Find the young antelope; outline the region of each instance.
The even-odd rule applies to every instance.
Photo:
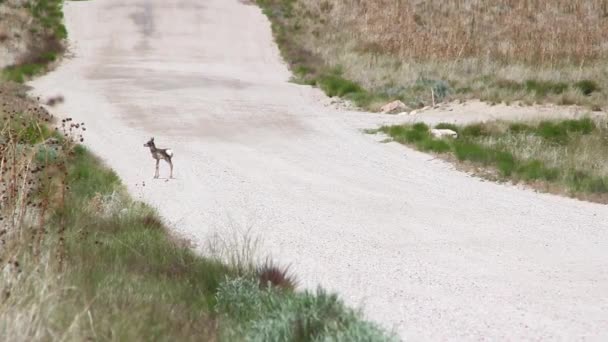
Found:
[[[172,162],[173,152],[171,149],[162,149],[156,148],[153,136],[143,147],[149,147],[153,158],[156,160],[156,167],[155,174],[154,178],[159,178],[159,163],[161,159],[165,160],[169,164],[170,168],[170,178],[173,178],[173,166]]]

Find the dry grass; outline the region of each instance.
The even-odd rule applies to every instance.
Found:
[[[280,44],[295,46],[288,49],[286,58],[299,69],[293,68],[296,74],[304,68],[300,64],[317,70],[312,61],[322,61],[328,69],[340,67],[344,77],[357,83],[382,98],[400,98],[414,108],[431,102],[431,89],[443,101],[475,97],[494,102],[522,100],[527,103],[550,102],[561,104],[582,104],[596,109],[606,106],[608,46],[605,42],[605,34],[608,30],[608,3],[603,0],[576,1],[478,0],[419,1],[411,0],[377,0],[371,1],[343,0],[258,0],[274,23],[274,28]],[[592,93],[576,83],[584,80],[593,81],[598,87]],[[540,82],[541,87],[527,85],[527,81]]]

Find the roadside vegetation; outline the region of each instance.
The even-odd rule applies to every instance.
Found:
[[[608,124],[605,120],[597,121],[590,118],[522,123],[492,122],[460,126],[445,123],[439,124],[435,128],[455,130],[458,134],[457,139],[447,138],[440,139],[432,136],[427,125],[423,123],[399,126],[385,126],[376,131],[386,133],[394,140],[422,151],[436,154],[445,159],[455,162],[463,169],[492,180],[507,181],[526,184],[542,191],[566,195],[595,202],[608,203],[608,155],[605,150],[608,143]]]
[[[0,4],[3,10],[0,16],[0,21],[5,21],[8,27],[0,27],[0,44],[16,46],[12,63],[4,68],[1,75],[4,80],[22,83],[28,79],[43,72],[60,57],[64,50],[63,40],[67,37],[67,31],[63,23],[63,0],[33,0],[29,1],[13,0],[2,0]]]
[[[608,27],[608,5],[604,0],[575,1],[559,0],[550,2],[514,0],[478,1],[403,1],[385,0],[369,1],[347,0],[256,0],[271,21],[276,40],[286,61],[290,64],[296,81],[319,86],[330,96],[342,96],[365,108],[374,110],[387,101],[399,99],[414,109],[437,102],[476,98],[493,103],[519,102],[525,104],[546,103],[583,105],[595,111],[606,107],[608,95],[608,47],[603,40]]]

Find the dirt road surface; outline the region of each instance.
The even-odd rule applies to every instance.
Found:
[[[393,143],[379,144],[378,138],[359,132],[380,123],[409,118],[337,111],[323,105],[318,90],[289,83],[289,73],[273,43],[269,23],[257,7],[234,0],[97,0],[64,3],[72,53],[57,70],[33,82],[33,93],[44,97],[62,94],[67,102],[54,109],[57,114],[70,116],[88,126],[86,144],[120,175],[133,195],[155,206],[173,228],[202,246],[210,234],[249,230],[249,235],[262,238],[261,250],[282,263],[291,263],[304,288],[324,287],[338,292],[351,306],[363,306],[366,316],[410,340],[482,339],[495,340],[608,340],[608,207],[482,181],[457,171],[448,164]],[[158,146],[173,148],[176,180],[153,180],[154,162],[143,144],[154,135]],[[449,111],[420,115],[427,121],[480,119],[487,111],[467,109],[466,104]],[[529,109],[504,115],[528,115]],[[160,176],[169,175],[163,163]]]

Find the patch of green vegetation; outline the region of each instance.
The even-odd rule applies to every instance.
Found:
[[[535,80],[528,80],[523,84],[512,80],[498,79],[493,82],[494,87],[515,92],[525,90],[526,92],[534,94],[538,99],[553,94],[561,95],[571,87],[568,84],[563,82],[541,81]],[[575,88],[580,90],[584,95],[588,96],[595,92],[601,90],[597,82],[590,80],[581,80],[571,85]],[[565,98],[561,98],[562,104],[575,104],[574,99]]]
[[[560,122],[542,121],[536,128],[535,133],[540,136],[545,140],[559,144],[566,144],[575,133],[586,134],[590,134],[595,129],[595,125],[591,119],[585,118],[586,119],[574,120],[565,120]]]
[[[429,132],[429,127],[423,123],[417,123],[411,126],[385,126],[380,128],[379,131],[386,133],[396,141],[407,144],[414,144],[419,150],[439,153],[443,153],[450,150],[450,146],[446,141],[432,138]]]
[[[577,163],[576,158],[584,158],[579,155],[582,143],[585,153],[595,156],[604,156],[605,147],[603,142],[608,141],[608,132],[599,126],[589,118],[567,120],[543,121],[537,124],[517,123],[486,123],[461,126],[445,123],[437,124],[436,128],[453,130],[459,133],[458,139],[438,139],[431,136],[425,124],[405,125],[383,127],[379,130],[390,136],[396,141],[413,146],[422,151],[429,151],[442,154],[446,153],[453,154],[460,162],[466,162],[497,171],[498,176],[504,180],[535,182],[539,181],[560,186],[572,195],[583,194],[608,195],[608,176],[596,167],[600,161],[594,160],[589,161],[582,159]],[[533,148],[529,146],[531,139],[538,139]],[[565,154],[557,159],[553,156],[557,154]],[[585,165],[589,165],[589,169],[581,169]]]
[[[2,78],[8,81],[23,83],[28,79],[45,71],[48,64],[57,60],[58,55],[63,52],[62,42],[67,36],[67,31],[63,23],[63,0],[35,0],[28,3],[27,6],[32,17],[30,32],[34,33],[42,38],[42,42],[30,51],[28,55],[23,57],[18,64],[6,68],[2,70]]]
[[[2,70],[3,77],[8,81],[14,81],[12,82],[22,83],[26,80],[37,74],[41,73],[44,69],[44,65],[40,64],[20,64],[22,65],[8,67]]]
[[[490,133],[487,126],[486,126],[482,124],[472,124],[466,126],[460,130],[461,133],[463,137],[476,138],[477,138],[490,135]]]
[[[525,82],[525,88],[527,92],[534,93],[538,97],[545,97],[549,94],[561,94],[565,92],[569,88],[568,84],[561,82],[542,81],[534,80],[529,80]]]
[[[323,76],[318,79],[317,83],[322,90],[324,90],[327,95],[331,97],[336,96],[344,97],[345,96],[363,92],[363,89],[357,84],[344,78],[339,75],[330,74]]]
[[[43,27],[50,30],[55,37],[60,40],[67,38],[67,31],[63,23],[63,0],[35,0],[29,3],[29,7],[30,11],[35,19],[42,24]]]
[[[256,282],[242,278],[223,283],[218,291],[216,308],[225,318],[224,325],[230,327],[227,331],[223,331],[223,338],[227,340],[239,340],[243,338],[249,341],[381,341],[397,341],[396,337],[388,336],[374,324],[363,322],[359,314],[346,307],[336,295],[329,294],[320,289],[316,292],[291,293],[272,289],[261,289]]]
[[[589,96],[593,93],[599,91],[600,89],[599,85],[595,81],[591,80],[582,80],[578,82],[573,85],[580,90],[585,96]]]
[[[608,179],[605,177],[601,177],[591,174],[591,172],[587,171],[572,169],[567,173],[566,180],[570,186],[573,191],[588,193],[601,194],[608,192]]]
[[[524,85],[518,82],[511,80],[503,79],[499,79],[494,82],[495,86],[501,89],[506,89],[512,91],[519,91],[523,89],[524,89]]]

